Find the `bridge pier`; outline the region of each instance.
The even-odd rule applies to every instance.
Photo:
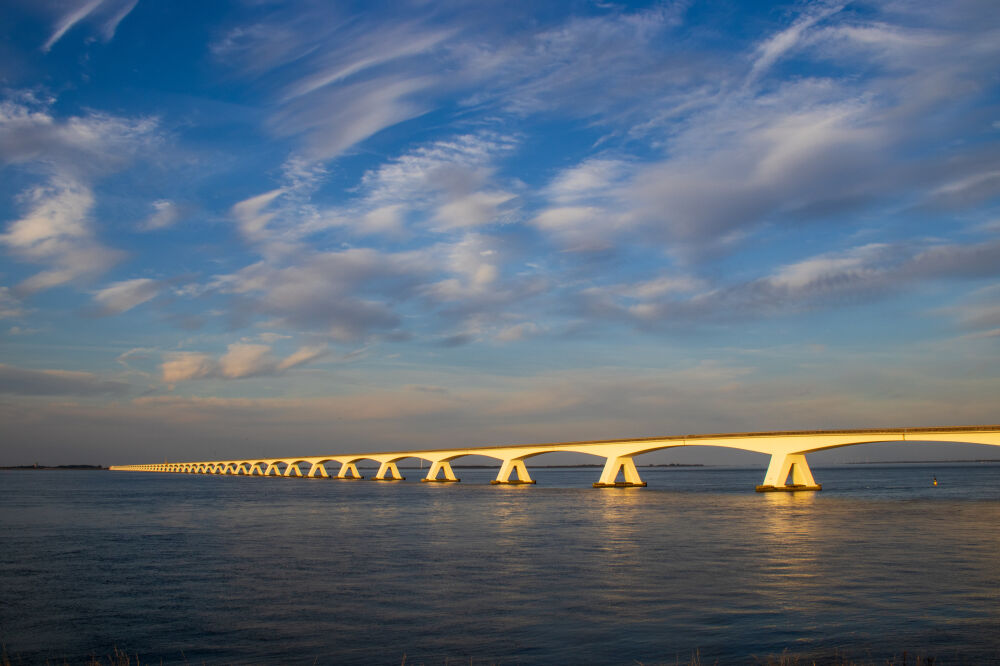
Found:
[[[643,487],[647,485],[640,477],[631,456],[608,457],[599,481],[592,485],[596,488]],[[624,474],[624,481],[620,482],[616,480],[620,471]]]
[[[363,479],[364,477],[360,475],[355,463],[351,462],[352,463],[342,463],[340,471],[334,478],[339,479]]]
[[[425,478],[421,479],[422,482],[434,482],[443,483],[458,482],[461,480],[456,477],[448,461],[435,461],[432,464]],[[445,478],[437,478],[439,472],[443,472]]]
[[[763,484],[754,487],[757,492],[765,492],[816,491],[821,490],[822,486],[816,483],[803,453],[791,454],[774,453],[771,458]],[[786,483],[791,474],[792,484]]]
[[[288,464],[283,475],[283,476],[288,477],[293,476],[297,477],[301,477],[302,475],[301,471],[297,463],[295,464]]]
[[[314,463],[311,467],[309,472],[306,476],[310,478],[329,478],[329,475],[324,465],[320,463]]]
[[[401,475],[395,462],[382,462],[377,473],[372,480],[379,481],[401,481],[406,479]]]
[[[536,482],[530,476],[524,463],[523,459],[511,459],[504,460],[496,479],[491,481],[491,484],[519,485],[524,484],[535,484]],[[515,471],[518,477],[512,480],[510,477]]]

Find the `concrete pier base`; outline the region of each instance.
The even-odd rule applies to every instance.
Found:
[[[503,481],[494,479],[490,481],[491,485],[529,485],[536,484],[536,480],[507,480]]]
[[[420,482],[429,483],[456,483],[462,480],[458,478],[422,478]]]
[[[624,481],[622,482],[613,482],[607,483],[597,482],[593,483],[593,488],[619,488],[642,487],[647,487],[647,482],[632,482]]]
[[[759,485],[755,487],[756,492],[784,492],[807,491],[818,491],[822,489],[822,484],[808,485],[802,484],[800,485],[789,485],[783,486],[763,485]]]

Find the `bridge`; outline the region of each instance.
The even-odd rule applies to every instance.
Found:
[[[645,487],[634,462],[634,456],[664,449],[692,446],[714,446],[769,454],[771,458],[762,484],[755,487],[758,492],[820,490],[806,459],[806,454],[822,450],[862,444],[899,441],[926,442],[958,442],[1000,446],[1000,425],[945,427],[796,431],[688,435],[648,438],[403,451],[274,458],[251,458],[219,461],[179,462],[111,466],[110,470],[207,474],[324,478],[359,480],[365,478],[359,473],[357,463],[372,460],[380,465],[372,481],[405,481],[397,465],[399,461],[412,458],[428,461],[429,467],[423,482],[452,483],[460,481],[455,475],[450,462],[466,456],[484,456],[501,462],[498,474],[491,484],[535,484],[524,461],[544,453],[567,452],[586,454],[606,458],[599,480],[592,485],[597,488]],[[339,469],[332,478],[326,464],[339,463]]]

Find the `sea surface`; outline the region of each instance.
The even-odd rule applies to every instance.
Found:
[[[618,664],[757,663],[782,655],[809,661],[901,659],[903,653],[935,658],[935,664],[1000,663],[1000,464],[852,465],[813,468],[823,491],[755,494],[763,468],[640,468],[647,489],[592,489],[599,468],[532,469],[536,486],[490,486],[495,470],[457,469],[461,484],[420,484],[418,470],[405,470],[408,482],[385,482],[86,471],[0,471],[0,638],[12,663],[78,663],[122,649],[146,663],[433,664]]]

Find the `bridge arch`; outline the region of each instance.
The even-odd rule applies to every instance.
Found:
[[[1000,425],[921,428],[906,428],[810,431],[785,431],[672,436],[668,437],[423,450],[287,458],[165,463],[161,464],[118,466],[110,468],[147,471],[224,474],[278,474],[282,476],[303,476],[300,465],[311,465],[307,476],[328,476],[325,464],[338,462],[342,467],[335,478],[360,478],[356,464],[368,459],[380,464],[377,480],[402,480],[396,463],[407,458],[426,460],[431,464],[425,481],[457,481],[450,462],[468,456],[480,456],[500,461],[501,466],[495,483],[531,482],[525,461],[547,453],[572,453],[602,457],[606,462],[597,487],[646,485],[640,479],[633,460],[635,456],[669,448],[696,446],[720,447],[770,455],[770,461],[764,483],[757,490],[790,490],[819,489],[806,460],[806,454],[849,446],[894,442],[950,442],[1000,446]],[[618,475],[624,475],[625,481],[618,481]]]

